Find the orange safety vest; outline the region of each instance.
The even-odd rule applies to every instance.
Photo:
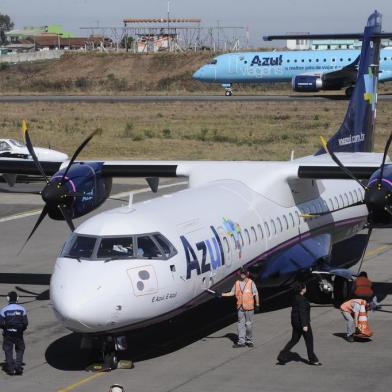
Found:
[[[345,312],[351,313],[351,314],[353,313],[352,304],[353,302],[357,302],[360,306],[362,303],[362,302],[366,302],[366,301],[359,299],[352,299],[347,301],[342,304],[341,303],[340,309]]]
[[[360,276],[355,280],[354,285],[354,294],[357,296],[363,296],[370,297],[373,295],[372,284],[372,283],[368,278]]]
[[[359,299],[354,299],[347,301],[341,305],[340,309],[345,312],[353,313],[352,307],[352,303],[355,302],[359,304],[360,305],[360,309],[358,319],[358,328],[360,332],[359,335],[362,335],[368,337],[372,337],[373,333],[370,329],[368,322],[366,307],[367,302],[365,300]]]
[[[240,281],[238,280],[235,285],[235,295],[237,299],[237,309],[241,308],[246,311],[254,310],[254,297],[252,287],[253,280],[249,279],[246,282],[243,290],[241,290]]]

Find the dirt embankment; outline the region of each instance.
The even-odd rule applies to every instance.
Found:
[[[214,56],[210,53],[162,54],[139,55],[131,54],[104,54],[89,53],[85,54],[66,54],[59,60],[54,60],[36,63],[9,65],[4,64],[0,65],[0,94],[21,94],[25,93],[46,94],[111,94],[186,93],[217,91],[223,92],[221,86],[202,83],[192,79],[192,73]]]

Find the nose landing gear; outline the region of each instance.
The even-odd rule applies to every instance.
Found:
[[[232,96],[233,94],[232,88],[232,84],[222,84],[222,85],[225,89],[225,96]]]
[[[126,351],[127,345],[125,336],[96,336],[94,337],[84,336],[81,344],[81,348],[90,350],[91,354],[91,364],[86,367],[86,371],[94,372],[103,371],[110,371],[118,368],[125,369],[132,369],[134,366],[132,360],[120,360],[119,357],[120,352]]]

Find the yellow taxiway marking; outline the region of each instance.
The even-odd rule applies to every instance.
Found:
[[[385,245],[366,251],[365,255],[365,259],[368,258],[379,255],[380,254],[388,250],[392,249],[392,245]]]
[[[41,210],[33,210],[25,212],[24,212],[1,218],[0,219],[0,223],[20,219],[27,217],[38,215],[41,213]],[[110,196],[110,198],[121,198],[129,196],[130,193],[135,194],[146,193],[151,191],[151,189],[149,188],[141,188],[143,189],[135,190],[136,191],[123,192]],[[187,184],[187,182],[183,181],[185,182],[179,182],[172,184],[167,184],[159,186],[159,189],[163,189],[178,186]]]
[[[79,387],[80,386],[89,382],[105,374],[107,372],[99,372],[84,378],[75,383],[71,384],[68,386],[64,388],[56,390],[58,391],[56,392],[67,392],[72,391]]]

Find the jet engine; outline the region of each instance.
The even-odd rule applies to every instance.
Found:
[[[292,87],[294,91],[299,92],[317,92],[324,88],[323,83],[323,82],[321,78],[317,76],[311,75],[297,75],[292,78]]]

